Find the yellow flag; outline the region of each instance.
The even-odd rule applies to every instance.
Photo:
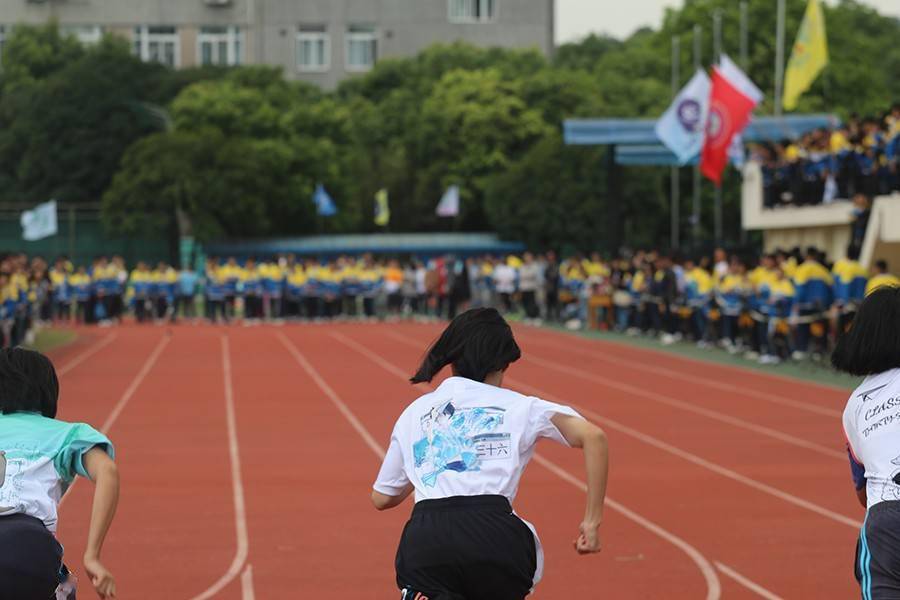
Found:
[[[388,192],[387,189],[380,189],[375,195],[374,223],[378,226],[388,226],[390,219],[390,212]]]
[[[824,15],[819,0],[809,0],[806,11],[799,30],[786,71],[783,99],[783,105],[786,110],[792,110],[796,107],[798,98],[807,90],[828,62],[827,44]]]

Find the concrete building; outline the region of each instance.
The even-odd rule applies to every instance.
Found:
[[[514,48],[536,48],[549,55],[554,47],[554,0],[0,0],[0,53],[4,39],[17,23],[39,24],[55,18],[63,29],[87,43],[97,42],[105,32],[121,35],[131,40],[136,55],[178,68],[204,64],[268,64],[281,66],[289,77],[306,80],[330,89],[349,75],[369,70],[380,58],[409,56],[434,43],[462,40],[481,46],[500,46]]]

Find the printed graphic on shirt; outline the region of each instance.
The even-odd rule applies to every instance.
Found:
[[[900,500],[900,455],[891,460],[891,464],[899,468],[895,468],[891,474],[891,479],[882,481],[868,481],[870,493],[875,492],[874,495],[884,501],[893,501]],[[880,485],[880,493],[878,488]]]
[[[434,487],[439,475],[446,471],[463,472],[480,470],[482,461],[508,459],[511,455],[510,434],[496,430],[503,424],[505,409],[497,407],[479,407],[459,409],[453,406],[452,399],[435,407],[419,419],[423,437],[412,444],[416,471],[425,486]]]
[[[871,404],[862,404],[860,408],[865,408],[863,416],[864,421],[862,425],[861,432],[863,438],[867,438],[874,433],[887,426],[895,426],[900,425],[900,397],[894,396],[881,401],[876,401]],[[872,400],[871,396],[865,395],[864,401]]]
[[[24,484],[23,480],[26,463],[25,459],[7,459],[5,453],[0,453],[0,512],[5,512],[17,507],[20,503],[20,497]]]

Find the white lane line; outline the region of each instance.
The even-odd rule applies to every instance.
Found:
[[[59,369],[57,373],[60,378],[65,375],[76,367],[98,352],[114,340],[118,334],[111,333],[92,345]]]
[[[205,600],[213,597],[235,579],[241,572],[246,562],[249,551],[249,539],[246,518],[245,496],[241,470],[233,387],[229,340],[224,334],[221,338],[225,409],[228,435],[234,508],[235,512],[236,552],[230,567],[217,581],[201,594],[194,596],[191,600]],[[243,576],[241,582],[243,600],[253,600],[252,572],[246,583]]]
[[[861,522],[744,475],[646,434],[620,423],[602,416],[586,407],[569,402],[571,406],[583,414],[611,429],[618,431],[730,479],[799,507],[820,515],[834,521],[848,526],[856,530],[860,528]],[[536,395],[554,402],[562,403],[562,400],[544,391],[509,377],[506,377],[510,384],[522,390],[529,390]]]
[[[618,422],[607,418],[585,407],[561,399],[550,393],[506,375],[505,381],[519,389],[553,402],[568,404],[582,413],[608,428],[629,436],[693,463],[701,467],[797,506],[857,530],[861,527],[861,522],[823,507],[741,474],[728,468],[708,460]],[[396,339],[404,338],[407,344],[419,346],[419,344],[388,330],[386,334]]]
[[[699,551],[684,540],[607,496],[606,503],[610,508],[618,512],[628,519],[647,529],[682,550],[697,566],[704,578],[707,588],[706,600],[718,600],[721,596],[721,584],[710,562]],[[399,367],[385,360],[365,346],[338,332],[330,332],[331,336],[368,358],[389,372],[407,381],[407,376]],[[533,459],[565,481],[586,492],[588,487],[582,481],[554,463],[535,453]]]
[[[715,564],[716,568],[726,576],[754,592],[761,597],[767,600],[782,600],[784,599],[742,575],[733,569],[720,562],[716,561]]]
[[[696,414],[799,447],[845,462],[847,458],[847,454],[828,447],[790,434],[717,411],[692,404],[667,395],[645,390],[639,387],[589,373],[579,368],[575,368],[529,354],[523,360],[560,372],[598,383],[606,387],[616,389],[628,394],[645,398],[652,401]]]
[[[280,331],[275,334],[298,364],[304,369],[362,438],[365,442],[380,458],[384,458],[385,452],[382,448],[361,422],[306,358],[288,338]]]
[[[254,589],[252,565],[248,564],[245,568],[241,576],[242,594],[242,600],[255,600],[255,593]]]
[[[104,434],[108,434],[111,428],[157,361],[162,352],[170,341],[170,337],[166,335],[162,337],[127,388],[115,405],[99,430]],[[80,478],[76,477],[68,488],[63,496],[60,500],[59,505],[61,507],[76,485]]]
[[[102,425],[101,432],[105,434],[109,431],[116,421],[139,387],[151,370],[172,338],[168,334],[163,336],[152,352],[151,354],[125,392]]]
[[[633,368],[658,375],[702,385],[710,388],[751,397],[773,403],[829,417],[839,417],[843,415],[840,410],[821,406],[816,404],[792,399],[780,395],[742,387],[721,381],[706,379],[665,367],[650,364],[646,364],[616,356],[610,356],[605,353],[565,344],[541,340],[530,343],[566,350],[571,350],[614,364]],[[800,381],[794,379],[779,377],[795,384],[803,384],[818,385],[813,383]],[[760,371],[747,370],[746,374],[760,375]],[[528,334],[525,339],[537,337]],[[775,374],[763,374],[773,378]],[[733,371],[736,367],[726,366]],[[678,360],[682,357],[671,355]],[[834,391],[838,388],[826,388]],[[523,331],[517,328],[517,333]]]

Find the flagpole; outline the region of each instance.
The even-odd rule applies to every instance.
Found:
[[[699,167],[699,163],[694,166],[693,177],[692,221],[692,242],[695,249],[699,246],[700,230],[700,199],[701,183]],[[693,32],[693,61],[695,70],[700,69],[701,63],[701,37],[702,29],[700,25],[694,25]]]
[[[748,55],[749,51],[748,44],[749,31],[748,14],[748,4],[746,0],[741,0],[740,5],[740,55],[741,67],[745,72],[749,72],[749,60]],[[742,245],[746,243],[747,239],[747,232],[741,220],[740,227],[740,240]],[[742,213],[740,217],[742,220]]]
[[[740,55],[741,67],[746,73],[749,69],[749,60],[748,55],[749,51],[748,46],[748,37],[749,33],[748,20],[748,4],[746,0],[741,0],[740,5]]]
[[[679,178],[679,170],[678,166],[672,166],[670,174],[671,194],[671,245],[672,249],[677,249],[680,244],[680,201]],[[680,39],[676,34],[672,39],[672,65],[671,86],[673,99],[677,96],[678,92],[679,79],[680,53]]]
[[[717,244],[721,243],[723,236],[723,210],[722,187],[721,183],[714,188],[715,195],[714,206],[714,238]],[[721,52],[721,39],[722,17],[721,9],[716,9],[713,14],[713,31],[714,53],[714,63],[719,63]]]
[[[785,25],[785,0],[778,0],[777,9],[776,42],[775,87],[775,101],[774,112],[776,117],[780,117],[782,113],[784,66],[784,47]]]

